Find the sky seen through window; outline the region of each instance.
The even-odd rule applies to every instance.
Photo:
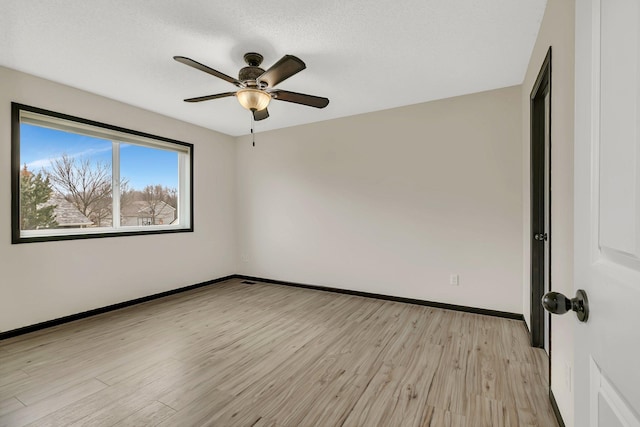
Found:
[[[108,165],[112,164],[112,142],[108,140],[39,126],[24,123],[20,125],[21,140],[20,153],[20,161],[21,169],[26,163],[27,169],[35,173],[48,171],[52,161],[61,158],[64,153],[72,159],[83,160],[87,159],[93,162],[101,162]],[[160,185],[177,189],[178,185],[178,153],[170,151],[125,143],[120,144],[120,173],[121,179],[127,179],[131,189],[141,190],[148,185]]]

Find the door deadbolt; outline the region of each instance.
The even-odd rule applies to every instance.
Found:
[[[547,233],[538,233],[534,234],[534,239],[540,241],[544,241],[548,240],[548,236]]]
[[[575,298],[569,299],[561,293],[555,292],[549,292],[544,295],[542,299],[542,304],[545,309],[551,313],[556,314],[564,314],[571,310],[575,312],[579,321],[584,322],[588,321],[589,312],[589,308],[587,296],[585,290],[577,290]]]

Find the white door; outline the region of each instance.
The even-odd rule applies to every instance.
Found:
[[[575,220],[575,289],[584,289],[589,297],[590,313],[587,323],[575,322],[575,375],[575,427],[595,427],[640,426],[640,62],[640,0],[576,0],[576,92],[574,188],[575,194],[574,216]]]

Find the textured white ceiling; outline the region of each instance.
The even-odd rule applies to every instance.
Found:
[[[263,68],[267,68],[285,54],[296,55],[306,62],[308,68],[277,86],[282,89],[328,97],[331,103],[324,110],[276,101],[269,106],[271,117],[256,124],[257,132],[406,105],[518,84],[522,82],[547,0],[332,0],[320,1],[286,0],[259,1],[251,0],[220,1],[208,0],[0,0],[0,65],[36,75],[231,135],[240,135],[249,133],[250,113],[241,108],[234,97],[193,104],[182,102],[184,98],[236,90],[233,85],[174,61],[173,55],[187,56],[234,77],[244,64],[242,55],[253,50],[264,55]]]

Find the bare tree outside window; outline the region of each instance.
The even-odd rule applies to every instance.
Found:
[[[170,225],[177,219],[178,194],[177,189],[157,184],[154,185],[147,185],[142,189],[127,189],[121,192],[121,226],[129,226]]]
[[[174,201],[177,197],[177,191],[161,185],[147,185],[142,191],[142,199],[148,206],[148,210],[150,214],[152,224],[157,224],[156,217],[164,213],[163,211],[176,206]]]
[[[112,181],[110,165],[103,162],[72,158],[65,153],[60,158],[51,160],[51,168],[47,171],[47,175],[55,190],[62,195],[97,226],[111,225],[108,220],[111,216]]]

